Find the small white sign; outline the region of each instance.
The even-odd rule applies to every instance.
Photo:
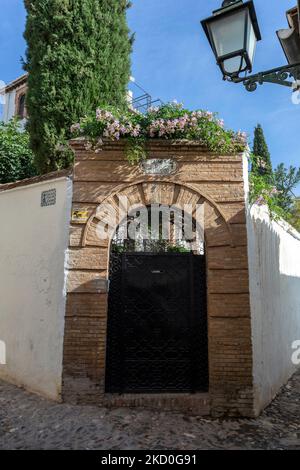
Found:
[[[142,162],[141,163],[141,168],[144,173],[148,175],[160,175],[162,176],[169,175],[175,172],[177,168],[177,166],[176,162],[172,159],[148,159]]]
[[[6,365],[6,345],[4,341],[0,340],[0,365]]]

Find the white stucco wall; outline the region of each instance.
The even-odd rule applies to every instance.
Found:
[[[1,120],[6,123],[10,121],[12,118],[16,116],[16,108],[15,104],[16,94],[16,90],[12,90],[11,92],[5,94],[3,99],[4,99],[3,109],[2,112],[2,116],[0,116],[0,120]],[[24,131],[27,120],[25,118],[19,120],[19,126],[20,132]]]
[[[15,114],[15,106],[16,90],[14,90],[10,92],[5,94],[4,97],[3,114],[2,119],[4,122],[8,122]]]
[[[281,387],[295,371],[297,367],[292,361],[293,350],[292,346],[293,342],[300,339],[300,235],[283,222],[278,223],[271,220],[265,207],[253,206],[248,212],[247,228],[248,232],[248,245],[252,326],[253,356],[253,368],[256,404],[257,413],[272,400]]]
[[[0,341],[4,342],[6,347],[6,365],[0,365],[0,378],[12,382],[56,400],[60,399],[62,375],[62,363],[65,307],[64,264],[68,241],[68,229],[71,209],[72,189],[71,180],[66,177],[0,192]],[[48,207],[41,207],[41,192],[56,188],[56,204]]]

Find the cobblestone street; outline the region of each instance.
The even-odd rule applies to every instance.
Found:
[[[230,449],[300,449],[300,373],[297,373],[267,410],[257,419],[223,421],[163,413],[122,409],[108,410],[90,406],[86,407],[57,404],[26,392],[11,385],[0,382],[0,449],[71,449],[128,450],[137,449],[160,450]]]

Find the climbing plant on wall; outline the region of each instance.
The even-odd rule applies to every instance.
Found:
[[[300,232],[300,198],[298,198],[294,200],[294,204],[292,210],[291,222],[294,227]]]
[[[71,131],[74,137],[85,136],[89,145],[97,151],[101,151],[103,139],[116,140],[124,139],[128,145],[126,151],[129,162],[134,164],[147,157],[146,144],[147,140],[152,139],[192,140],[197,141],[212,152],[236,153],[244,151],[247,145],[247,135],[242,132],[236,132],[225,129],[223,120],[219,119],[216,114],[205,110],[191,111],[185,108],[179,103],[169,103],[156,108],[150,108],[147,113],[143,114],[131,109],[125,112],[115,107],[98,107],[95,113],[91,116],[82,118],[79,122],[71,126]]]
[[[295,207],[295,199],[294,190],[300,181],[300,168],[291,166],[287,169],[282,162],[273,171],[271,157],[261,124],[255,128],[254,136],[253,151],[251,156],[250,193],[250,201],[259,205],[264,205],[268,206],[270,213],[272,217],[280,217],[285,219],[297,228],[299,228],[299,222],[297,218],[297,211]]]

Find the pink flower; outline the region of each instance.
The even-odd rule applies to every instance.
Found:
[[[77,124],[73,124],[70,128],[70,132],[73,133],[78,132],[76,131],[81,131],[81,127],[79,123],[75,123]]]
[[[236,135],[236,139],[237,141],[242,143],[243,144],[247,144],[248,138],[248,137],[247,133],[240,131],[238,131]]]
[[[271,195],[275,195],[280,193],[275,186],[274,189],[273,187],[270,193]]]
[[[131,135],[134,137],[138,137],[140,134],[140,126],[138,125],[132,130]]]
[[[208,111],[207,110],[204,114],[203,112],[203,117],[205,117],[210,121],[214,120],[213,119],[213,113]]]
[[[159,107],[150,107],[148,111],[148,113],[157,113],[159,111]]]
[[[260,206],[265,205],[266,203],[266,202],[263,196],[258,196],[260,197],[256,200],[256,204]]]

